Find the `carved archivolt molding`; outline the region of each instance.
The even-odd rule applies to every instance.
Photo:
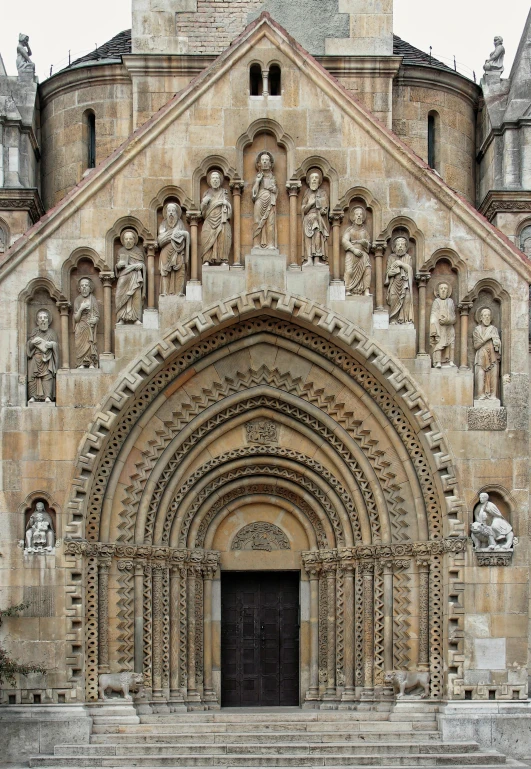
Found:
[[[125,438],[140,416],[164,387],[197,361],[221,346],[256,333],[269,332],[294,341],[337,365],[363,387],[392,423],[413,462],[426,506],[432,537],[440,537],[442,533],[441,510],[459,512],[461,504],[455,494],[456,482],[454,470],[440,429],[407,370],[385,353],[356,326],[326,308],[279,291],[263,290],[233,298],[203,311],[200,317],[193,318],[179,327],[133,365],[103,405],[83,443],[77,462],[80,474],[75,482],[70,511],[69,533],[80,536],[85,518],[87,535],[97,540],[102,504],[108,479]],[[378,372],[379,380],[371,374],[370,370]],[[440,479],[441,486],[437,488],[435,478]],[[265,316],[255,317],[261,309]],[[458,534],[460,524],[453,528]],[[201,334],[201,341],[193,346]]]
[[[238,531],[232,542],[231,547],[232,550],[260,550],[269,552],[275,550],[289,550],[290,546],[288,538],[284,532],[277,526],[268,522],[257,522],[246,525]]]

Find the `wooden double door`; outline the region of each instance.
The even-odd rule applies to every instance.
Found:
[[[290,706],[299,704],[299,574],[292,572],[221,572],[221,706],[245,707],[260,706]]]

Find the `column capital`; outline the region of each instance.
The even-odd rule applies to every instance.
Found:
[[[290,197],[295,196],[297,197],[302,185],[301,181],[297,179],[291,179],[286,182],[286,187],[288,191]]]
[[[472,308],[473,304],[472,302],[463,301],[458,303],[458,308],[459,310],[461,315],[467,315],[467,317],[469,313]]]
[[[158,246],[158,242],[155,240],[147,240],[144,244],[147,250],[148,256],[150,256],[154,255],[154,251],[156,250]]]
[[[101,573],[108,573],[111,567],[112,559],[109,557],[105,557],[101,558],[98,558],[98,571]]]
[[[342,222],[344,218],[345,214],[343,210],[339,209],[335,209],[330,212],[329,217],[331,221],[333,226],[339,226]]]
[[[245,182],[241,179],[236,178],[230,181],[229,186],[234,196],[235,195],[240,196],[243,191],[245,186]]]
[[[71,304],[65,299],[61,300],[57,300],[56,305],[61,315],[67,315],[71,307]]]
[[[384,574],[392,574],[394,570],[394,563],[392,559],[381,559],[380,564]]]
[[[200,210],[191,210],[186,213],[186,218],[191,226],[197,226],[202,217]]]
[[[104,287],[110,287],[115,279],[115,274],[111,271],[103,271],[99,273],[100,279]]]
[[[428,572],[430,568],[430,559],[425,557],[419,557],[416,559],[417,567],[418,565],[419,572]]]
[[[375,566],[374,562],[370,561],[363,561],[359,563],[358,568],[360,572],[363,576],[373,576]]]
[[[416,274],[416,279],[419,286],[421,286],[425,287],[427,284],[431,276],[431,272],[425,272],[421,271]]]

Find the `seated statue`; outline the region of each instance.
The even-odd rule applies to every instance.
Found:
[[[494,44],[495,48],[486,61],[483,68],[486,73],[491,72],[497,73],[501,76],[504,70],[504,61],[505,49],[503,45],[503,38],[497,35],[494,39]]]
[[[53,530],[52,519],[45,509],[44,503],[40,501],[36,503],[35,510],[29,520],[25,537],[25,552],[30,553],[39,553],[52,552],[55,545],[55,534]]]
[[[514,534],[511,524],[507,521],[494,503],[489,500],[489,495],[484,492],[479,495],[480,504],[475,513],[475,521],[471,527],[471,536],[475,550],[498,551],[508,551],[513,549]]]

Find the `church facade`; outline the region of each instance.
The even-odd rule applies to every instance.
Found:
[[[0,73],[0,212],[2,488],[0,563],[2,605],[25,603],[20,618],[4,620],[5,645],[14,656],[47,668],[0,688],[0,729],[23,735],[33,755],[60,742],[88,742],[93,715],[132,694],[135,714],[173,716],[228,707],[297,706],[304,710],[393,712],[400,697],[424,697],[437,711],[441,731],[516,755],[530,755],[531,739],[514,737],[529,719],[529,287],[531,283],[531,221],[526,82],[531,22],[526,26],[510,77],[503,79],[503,42],[498,39],[479,86],[392,34],[392,2],[285,2],[133,1],[132,29],[37,85],[27,36],[20,35],[16,78]],[[47,734],[35,750],[35,729]]]

